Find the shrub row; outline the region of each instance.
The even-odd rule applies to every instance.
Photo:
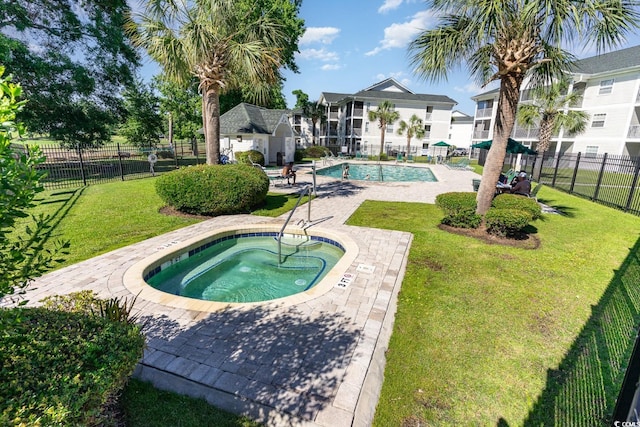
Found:
[[[260,151],[254,150],[249,150],[247,151],[234,153],[235,158],[238,163],[241,164],[251,165],[252,163],[259,164],[265,167],[265,160],[264,156]]]
[[[112,402],[124,386],[142,355],[145,340],[138,326],[128,322],[115,322],[101,316],[78,312],[56,311],[42,308],[20,308],[0,310],[0,323],[5,328],[0,337],[0,351],[2,355],[0,371],[0,425],[78,425],[89,426],[105,424],[104,406]],[[84,301],[87,306],[95,306],[95,302]]]
[[[444,212],[445,216],[442,221],[443,224],[458,228],[476,228],[482,223],[482,216],[475,214],[476,206],[476,193],[463,192],[442,193],[436,197],[436,205],[440,207]]]
[[[485,215],[484,220],[487,231],[491,234],[502,236],[511,236],[521,231],[532,221],[541,217],[541,208],[535,200],[516,195],[502,194],[493,199],[492,206]],[[482,222],[482,217],[475,213],[477,205],[476,200],[477,193],[465,192],[442,193],[436,197],[436,205],[442,209],[445,215],[441,223],[458,228],[477,228]]]
[[[264,203],[269,187],[269,180],[265,173],[257,168],[240,164],[235,165],[207,165],[191,166],[167,173],[159,177],[156,182],[156,191],[165,203],[185,213],[212,216],[250,212],[251,209]]]

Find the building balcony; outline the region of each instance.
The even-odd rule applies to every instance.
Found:
[[[329,119],[338,119],[339,117],[339,113],[337,112],[330,112],[329,115]]]
[[[488,139],[489,135],[489,130],[477,130],[473,132],[473,139],[480,139],[484,140]]]
[[[539,128],[533,128],[525,129],[519,128],[514,130],[513,135],[515,139],[521,138],[526,139],[534,139],[538,137],[539,132]]]
[[[634,125],[630,126],[627,137],[630,138],[640,138],[640,125]]]
[[[426,113],[425,116],[425,121],[431,121],[432,119],[432,113]]]
[[[487,108],[483,109],[478,109],[476,112],[476,118],[483,118],[490,117],[492,116],[493,108]]]

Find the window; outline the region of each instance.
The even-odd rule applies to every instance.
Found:
[[[612,92],[612,88],[614,83],[614,79],[606,79],[608,80],[603,80],[600,82],[600,86],[599,93],[601,95],[605,94],[609,94]]]
[[[585,152],[585,156],[588,157],[596,157],[598,150],[598,146],[587,146]]]
[[[368,102],[366,104],[366,111],[368,112],[370,109],[371,104],[372,103]]]
[[[369,122],[365,122],[365,132],[368,133],[369,131]]]
[[[387,124],[386,131],[386,133],[393,133],[394,131],[394,129],[393,124]]]
[[[605,123],[606,115],[606,113],[600,113],[598,114],[594,114],[593,117],[591,127],[594,128],[603,128]]]
[[[429,147],[429,143],[423,143],[422,146],[423,149],[428,149]]]
[[[425,125],[424,128],[425,132],[428,132],[426,133],[430,132],[431,128],[431,125]]]

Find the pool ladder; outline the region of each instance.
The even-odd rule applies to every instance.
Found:
[[[311,209],[311,185],[307,185],[302,189],[294,207],[290,212],[278,235],[278,261],[280,265],[282,262],[282,238],[284,231],[290,220],[293,214],[299,205],[301,201],[303,196],[307,193],[309,198],[308,202],[307,219],[306,223],[311,223],[310,219]]]

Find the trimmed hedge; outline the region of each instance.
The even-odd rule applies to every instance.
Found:
[[[482,223],[482,217],[475,213],[477,205],[476,200],[476,193],[463,192],[442,193],[436,197],[436,205],[440,207],[444,212],[445,216],[441,222],[446,225],[459,228],[476,228]]]
[[[264,203],[269,187],[269,179],[263,171],[251,166],[238,164],[236,165],[205,165],[191,166],[161,175],[156,182],[156,191],[164,202],[182,212],[193,214],[212,216],[250,212],[251,209]]]
[[[242,164],[251,165],[251,162],[265,166],[265,160],[264,156],[260,151],[254,150],[249,150],[247,151],[234,153],[235,158],[238,163]],[[250,162],[249,158],[252,159]]]
[[[142,355],[144,344],[144,338],[138,326],[123,322],[113,322],[99,316],[50,310],[43,308],[17,308],[0,310],[0,322],[3,326],[3,332],[0,336],[0,354],[2,354],[0,370],[0,425],[39,425],[44,426],[59,425],[70,426],[77,425],[88,426],[105,424],[102,413],[105,404],[110,403],[124,386]]]
[[[490,208],[485,215],[485,225],[488,233],[499,236],[506,237],[515,235],[528,225],[531,220],[531,216],[529,212],[521,210]]]
[[[528,212],[531,216],[531,220],[535,220],[541,218],[542,212],[540,205],[533,199],[518,195],[510,194],[501,194],[494,198],[494,199],[491,205],[497,209],[518,210]]]

